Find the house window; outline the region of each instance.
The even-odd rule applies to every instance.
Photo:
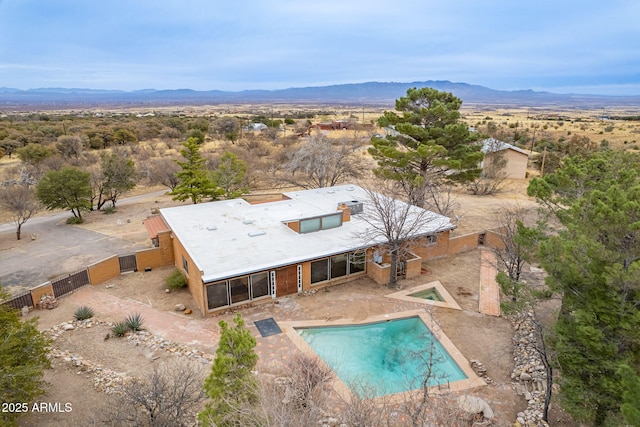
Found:
[[[437,243],[437,235],[433,234],[434,235],[427,235],[426,238],[426,246],[438,244]]]
[[[321,218],[322,222],[321,227],[322,230],[325,230],[340,227],[342,224],[342,212],[338,212],[340,213],[325,216]]]
[[[326,230],[339,227],[342,225],[342,212],[337,212],[339,213],[334,213],[318,217],[303,219],[299,221],[299,229],[301,234],[319,231],[322,230]]]
[[[317,217],[319,218],[313,218],[302,220],[300,220],[300,233],[308,233],[312,232],[319,231],[321,226],[321,218]]]
[[[224,306],[229,305],[227,287],[227,281],[221,281],[210,284],[206,288],[208,309],[211,310],[220,307]]]
[[[329,259],[324,259],[320,260],[311,262],[311,284],[315,284],[329,279]]]
[[[253,299],[269,295],[270,294],[269,277],[268,272],[264,272],[251,275],[251,279],[252,297]]]
[[[183,269],[188,275],[188,263],[183,254],[182,256],[182,263]]]
[[[330,272],[331,279],[332,279],[348,275],[347,274],[347,267],[348,253],[337,255],[330,258],[331,267]]]
[[[364,272],[365,270],[366,255],[364,251],[353,252],[349,253],[349,274],[352,274],[360,272]]]
[[[249,276],[245,276],[229,280],[229,285],[231,297],[231,302],[232,304],[248,300],[249,298]]]

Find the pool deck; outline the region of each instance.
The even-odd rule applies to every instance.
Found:
[[[497,261],[495,253],[491,250],[483,249],[480,252],[481,261],[480,274],[479,309],[480,313],[493,316],[500,316],[501,312],[500,307],[500,291],[499,286],[495,279],[497,273],[496,264]]]
[[[419,317],[431,331],[445,349],[468,378],[450,383],[443,391],[442,386],[435,386],[430,388],[430,393],[455,392],[485,386],[486,384],[473,370],[468,361],[444,333],[431,314],[423,309],[418,309],[388,314],[371,316],[363,321],[354,321],[349,319],[329,320],[324,321],[318,320],[284,321],[277,322],[283,332],[303,354],[315,357],[318,356],[294,328],[337,326],[350,326],[381,322],[410,317]],[[351,394],[350,389],[336,376],[332,385],[343,398],[348,399]],[[397,393],[392,396],[393,400],[403,401],[405,393]]]

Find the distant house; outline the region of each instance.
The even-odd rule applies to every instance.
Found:
[[[346,120],[335,120],[337,121],[328,122],[324,122],[318,123],[315,125],[317,129],[322,130],[344,130],[349,129],[350,125],[350,122]]]
[[[248,123],[246,130],[251,131],[261,131],[267,129],[268,127],[266,124],[262,123],[250,123],[249,125]]]
[[[483,146],[482,151],[485,155],[484,159],[481,166],[484,169],[499,156],[506,160],[506,164],[504,170],[506,178],[525,179],[526,175],[529,154],[525,151],[515,146],[493,138],[489,138],[482,141]]]
[[[284,193],[280,200],[251,204],[243,199],[237,199],[160,209],[160,215],[146,220],[145,225],[156,246],[173,259],[173,264],[187,276],[188,287],[202,314],[206,316],[231,307],[316,289],[366,276],[381,284],[388,283],[390,275],[388,255],[384,249],[385,241],[364,242],[356,236],[365,235],[370,226],[360,216],[368,207],[366,190],[354,185],[343,185],[325,188]],[[408,278],[420,275],[422,260],[447,255],[450,231],[455,227],[448,218],[428,211],[429,222],[414,232],[415,243],[411,250],[411,256],[402,260],[401,273]]]

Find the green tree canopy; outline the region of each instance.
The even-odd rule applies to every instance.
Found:
[[[385,138],[373,138],[369,152],[378,163],[378,167],[374,172],[380,177],[400,182],[411,203],[424,208],[428,191],[436,191],[444,181],[464,183],[479,177],[481,171],[479,166],[483,156],[480,145],[476,143],[477,136],[470,134],[468,126],[460,120],[459,109],[463,101],[449,93],[426,87],[409,89],[406,96],[396,100],[396,111],[386,111],[377,123],[383,127],[393,126],[395,130]]]
[[[105,200],[110,200],[114,209],[117,201],[121,194],[134,188],[136,184],[136,173],[134,161],[126,157],[126,152],[113,152],[111,153],[102,153],[101,158],[101,165],[102,185],[101,187],[104,192]],[[99,200],[98,210],[102,206]]]
[[[199,414],[199,418],[204,426],[229,426],[244,425],[240,422],[242,414],[237,410],[247,403],[257,402],[256,387],[255,381],[252,371],[256,366],[258,357],[254,350],[256,342],[250,331],[245,328],[244,321],[239,313],[233,319],[235,326],[231,327],[224,321],[218,322],[221,329],[220,340],[211,372],[205,382],[204,387],[205,392],[210,399],[204,411]]]
[[[212,177],[214,182],[220,189],[226,199],[236,198],[248,192],[248,188],[246,180],[247,164],[236,155],[236,154],[226,150],[219,160],[217,168],[212,173]]]
[[[59,208],[62,209],[69,209],[76,218],[82,221],[82,210],[90,210],[92,192],[90,184],[90,174],[74,167],[68,166],[60,170],[52,170],[46,173],[37,185],[36,190],[36,194],[38,198],[47,209],[51,210]]]
[[[622,416],[638,413],[629,408],[629,396],[637,396],[637,386],[633,389],[623,381],[622,373],[626,367],[632,370],[637,379],[640,368],[640,262],[640,155],[606,150],[564,160],[564,166],[541,178],[532,180],[528,190],[530,195],[536,196],[562,224],[561,228],[541,245],[540,253],[543,266],[548,273],[548,283],[562,294],[562,305],[556,327],[557,336],[555,346],[561,371],[561,398],[566,409],[577,419],[597,425],[622,423]]]
[[[184,144],[181,154],[185,159],[185,161],[176,161],[181,168],[180,172],[175,173],[180,183],[169,194],[173,196],[173,199],[183,201],[189,199],[195,204],[201,202],[206,197],[210,197],[215,200],[221,193],[209,175],[206,165],[206,160],[200,152],[200,146],[197,138],[189,138]]]
[[[37,319],[32,319],[22,322],[17,311],[6,305],[0,305],[0,403],[29,403],[34,399],[44,393],[45,382],[43,378],[44,370],[51,366],[47,356],[51,340],[37,329]],[[20,412],[1,410],[0,415],[0,424],[4,426],[13,426]],[[6,299],[7,295],[0,285],[0,301]]]
[[[30,164],[37,164],[41,163],[45,159],[53,155],[53,150],[47,147],[40,144],[30,143],[25,146],[17,149],[16,152],[19,159],[25,163]]]

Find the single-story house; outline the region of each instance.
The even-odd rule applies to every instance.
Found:
[[[482,151],[485,155],[484,159],[481,166],[484,170],[496,157],[501,156],[506,160],[506,164],[504,170],[506,178],[525,179],[526,175],[529,154],[524,150],[513,145],[493,138],[489,138],[482,141]]]
[[[172,254],[173,264],[186,275],[189,289],[201,312],[206,316],[229,307],[321,288],[365,276],[371,277],[379,284],[388,283],[390,271],[388,254],[384,250],[385,239],[378,238],[367,242],[362,238],[371,227],[362,216],[370,207],[366,191],[355,185],[341,185],[332,187],[283,193],[280,200],[250,203],[243,199],[237,199],[160,209],[160,215],[145,220],[145,225],[156,246]],[[455,227],[448,218],[416,207],[410,207],[429,216],[429,220],[412,235],[415,239],[410,256],[402,260],[403,273],[407,278],[420,275],[422,260],[447,255],[450,231]]]

